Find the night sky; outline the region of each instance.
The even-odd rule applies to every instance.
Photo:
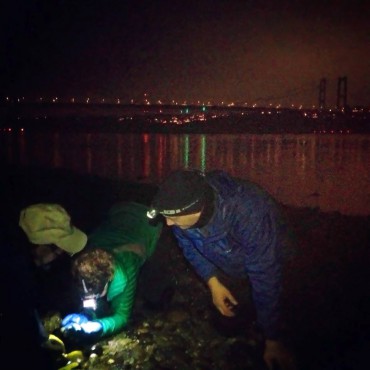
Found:
[[[310,107],[318,104],[318,86],[321,78],[327,78],[327,106],[335,106],[338,77],[348,76],[348,105],[370,105],[370,2],[355,0],[248,1],[244,0],[157,0],[122,0],[118,1],[102,0],[89,1],[79,0],[10,0],[3,3],[0,14],[1,30],[0,97],[19,96],[31,99],[51,97],[99,100],[119,99],[123,102],[143,100],[144,93],[152,103],[159,101],[230,103],[239,102],[262,105],[276,104]]]

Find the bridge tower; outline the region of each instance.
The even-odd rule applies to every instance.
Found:
[[[338,78],[337,91],[337,109],[346,109],[347,105],[347,78],[345,75],[344,77],[340,77]]]
[[[320,81],[319,88],[319,101],[318,105],[319,109],[325,109],[326,107],[326,78],[322,78]]]

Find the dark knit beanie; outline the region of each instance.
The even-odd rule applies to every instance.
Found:
[[[152,207],[156,212],[166,216],[180,216],[200,212],[203,206],[207,185],[204,174],[202,172],[195,170],[179,170],[172,173],[160,184],[159,189],[152,202]]]

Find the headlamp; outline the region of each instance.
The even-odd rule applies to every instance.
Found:
[[[159,212],[155,209],[154,208],[150,209],[147,213],[147,217],[150,219],[154,219],[157,215],[158,217]]]
[[[147,213],[147,217],[151,219],[153,219],[159,215],[160,214],[164,216],[165,217],[172,217],[178,215],[184,214],[185,210],[189,213],[192,213],[188,210],[193,208],[191,207],[197,206],[198,203],[200,203],[200,206],[202,205],[201,200],[202,202],[203,198],[197,198],[197,199],[188,204],[184,206],[179,208],[167,209],[161,209],[160,207],[160,210],[153,208],[149,209]],[[199,212],[197,209],[194,209],[194,213]],[[200,211],[201,208],[202,207],[198,207]]]
[[[84,296],[82,300],[83,303],[83,307],[89,309],[96,310],[97,306],[97,303],[98,299],[106,295],[108,287],[108,281],[105,285],[103,291],[99,294],[90,294],[86,286],[84,279],[82,279],[82,283],[85,295]]]
[[[89,309],[96,310],[97,306],[97,298],[95,297],[90,297],[92,298],[85,297],[83,300],[83,308]]]

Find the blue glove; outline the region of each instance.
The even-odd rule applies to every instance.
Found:
[[[73,337],[80,340],[90,336],[94,337],[94,334],[98,334],[102,330],[102,326],[99,322],[91,321],[83,314],[68,314],[62,321],[62,326],[61,330],[65,335],[69,337]]]
[[[68,315],[61,321],[62,329],[66,329],[73,324],[82,325],[80,324],[85,323],[89,321],[87,317],[85,316],[86,315],[73,313]]]
[[[94,321],[88,321],[88,322],[81,324],[81,329],[82,329],[84,333],[89,334],[96,333],[102,330],[102,324],[98,322]]]

